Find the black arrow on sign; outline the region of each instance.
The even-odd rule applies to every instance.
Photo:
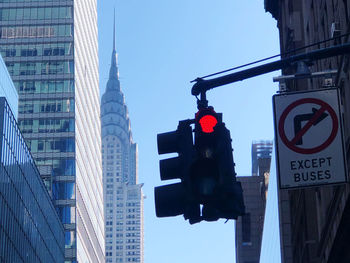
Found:
[[[310,120],[316,115],[318,111],[316,108],[312,108],[312,113],[296,115],[294,118],[294,136],[296,136],[302,128],[301,126],[302,122]],[[313,124],[311,125],[315,126],[328,116],[328,114],[324,112],[313,122]],[[300,137],[300,139],[294,144],[297,145],[301,145],[303,144],[302,137]]]

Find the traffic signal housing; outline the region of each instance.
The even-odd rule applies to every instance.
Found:
[[[160,170],[161,180],[180,179],[181,182],[173,184],[161,186],[155,188],[155,195],[156,215],[159,217],[168,217],[183,214],[185,219],[188,219],[191,224],[199,222],[202,220],[211,221],[215,221],[220,218],[235,219],[239,216],[244,214],[244,205],[242,188],[240,182],[236,182],[236,176],[233,159],[230,133],[223,122],[221,113],[216,113],[212,107],[203,107],[195,114],[195,119],[191,120],[180,121],[177,130],[167,133],[157,134],[158,154],[174,153],[178,153],[177,157],[166,159],[160,161]],[[194,137],[191,125],[194,124]]]
[[[189,204],[188,191],[185,181],[189,177],[189,173],[194,149],[193,140],[192,129],[190,125],[191,121],[180,121],[177,130],[175,131],[159,134],[157,136],[158,152],[159,154],[178,153],[177,157],[160,160],[160,174],[161,180],[180,179],[181,182],[173,184],[161,186],[155,188],[155,197],[156,215],[159,217],[165,217],[176,216],[182,214],[186,214],[186,208]]]
[[[191,180],[194,188],[193,191],[196,195],[199,202],[203,205],[201,213],[202,219],[208,221],[214,221],[220,218],[233,219],[237,219],[238,216],[243,215],[245,211],[243,199],[243,192],[240,182],[236,181],[235,165],[233,159],[230,133],[223,122],[221,113],[216,113],[212,107],[203,107],[195,114],[195,155],[191,169]]]

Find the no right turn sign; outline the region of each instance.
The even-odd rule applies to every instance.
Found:
[[[273,96],[274,111],[277,164],[280,186],[282,188],[288,188],[346,182],[346,163],[343,138],[343,133],[338,89],[322,89],[322,90],[280,94]]]

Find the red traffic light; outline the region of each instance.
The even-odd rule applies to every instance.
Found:
[[[216,112],[214,111],[212,107],[208,107],[210,108],[201,109],[201,110],[197,112],[196,116],[196,120],[199,124],[202,132],[206,133],[210,133],[214,132],[214,127],[217,125],[218,121]]]
[[[205,133],[211,133],[215,130],[213,128],[215,127],[218,121],[217,120],[213,115],[204,115],[204,116],[200,118],[199,122],[202,130]]]

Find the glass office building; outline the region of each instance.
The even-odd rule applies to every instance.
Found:
[[[2,58],[1,53],[0,56],[0,97],[4,97],[6,98],[8,103],[15,118],[17,121],[18,113],[18,94],[6,67],[4,60]]]
[[[19,94],[19,126],[34,158],[44,183],[52,197],[56,209],[65,229],[65,262],[104,262],[104,231],[100,128],[100,111],[98,75],[97,31],[97,11],[96,0],[62,0],[58,1],[48,0],[0,0],[0,51]]]
[[[30,263],[43,262],[64,263],[64,231],[63,226],[58,217],[49,195],[41,179],[33,159],[17,126],[15,118],[12,113],[9,105],[4,97],[0,97],[0,150],[1,148],[0,160],[0,262],[16,262]]]

